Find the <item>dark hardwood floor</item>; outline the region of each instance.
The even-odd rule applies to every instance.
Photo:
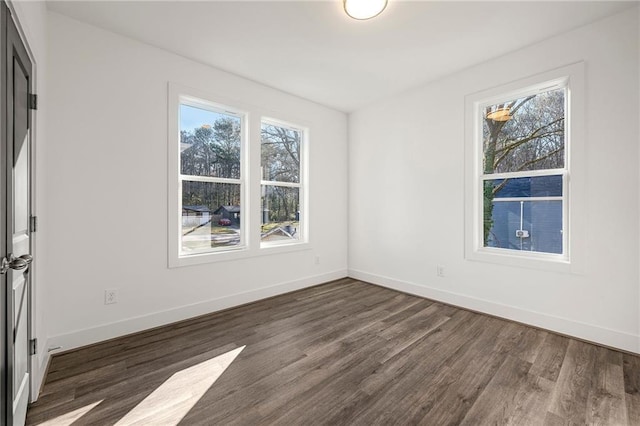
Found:
[[[103,425],[126,424],[155,425],[307,425],[312,424],[345,425],[403,424],[450,425],[556,425],[579,424],[640,425],[640,358],[519,324],[471,312],[353,280],[345,279],[54,356],[39,400],[28,409],[27,425]]]

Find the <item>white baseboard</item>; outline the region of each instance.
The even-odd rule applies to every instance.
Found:
[[[334,280],[347,277],[347,270],[339,270],[323,274],[312,276],[267,287],[183,306],[164,311],[147,314],[72,332],[49,337],[48,346],[61,348],[56,352],[65,351],[99,342],[171,323],[218,311],[293,291]]]
[[[357,270],[349,269],[349,277],[392,289],[460,307],[519,322],[610,347],[634,353],[640,353],[640,336],[627,333],[552,315],[533,311],[460,294],[449,292],[419,284],[398,280],[388,277],[369,273]]]

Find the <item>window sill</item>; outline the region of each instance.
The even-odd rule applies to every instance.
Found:
[[[300,242],[298,243],[274,244],[264,245],[257,249],[250,249],[246,247],[231,249],[221,252],[211,252],[182,256],[178,256],[169,258],[168,267],[172,268],[220,262],[234,261],[251,258],[287,253],[310,250],[313,248],[309,242]]]
[[[465,260],[497,264],[506,266],[532,269],[563,273],[578,273],[576,266],[569,261],[568,256],[542,253],[533,253],[529,252],[523,253],[500,249],[490,249],[485,248],[466,252]]]
[[[259,251],[260,251],[261,255],[266,255],[282,253],[309,249],[309,242],[286,242],[284,243],[261,243]]]

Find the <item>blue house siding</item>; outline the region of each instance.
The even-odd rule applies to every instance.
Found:
[[[563,196],[562,175],[554,175],[552,176],[528,177],[508,179],[505,185],[495,194],[495,198],[531,197],[540,197]],[[489,181],[496,187],[502,183],[505,179],[497,179]]]
[[[559,254],[563,253],[562,216],[562,200],[527,200],[531,197],[561,197],[563,193],[561,174],[552,176],[531,177],[508,179],[502,188],[497,191],[493,200],[492,225],[486,246],[509,249]],[[490,181],[495,188],[504,182],[503,178]],[[517,236],[517,230],[523,230],[528,232],[528,236],[522,238]],[[517,198],[521,200],[501,201],[508,198]]]
[[[493,224],[488,242],[488,247],[493,247],[562,254],[562,201],[527,201],[522,204],[523,225],[520,229],[520,219],[521,203],[517,201],[509,202],[499,202],[493,201]],[[516,230],[523,229],[529,232],[529,238],[520,238],[516,236]]]

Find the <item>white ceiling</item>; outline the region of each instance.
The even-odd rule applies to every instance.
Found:
[[[158,47],[342,111],[350,112],[373,101],[402,91],[634,6],[637,2],[577,2],[504,1],[500,2],[418,1],[389,0],[389,5],[382,15],[369,21],[356,21],[347,17],[342,9],[342,0],[306,1],[50,1],[47,6],[51,10]]]

